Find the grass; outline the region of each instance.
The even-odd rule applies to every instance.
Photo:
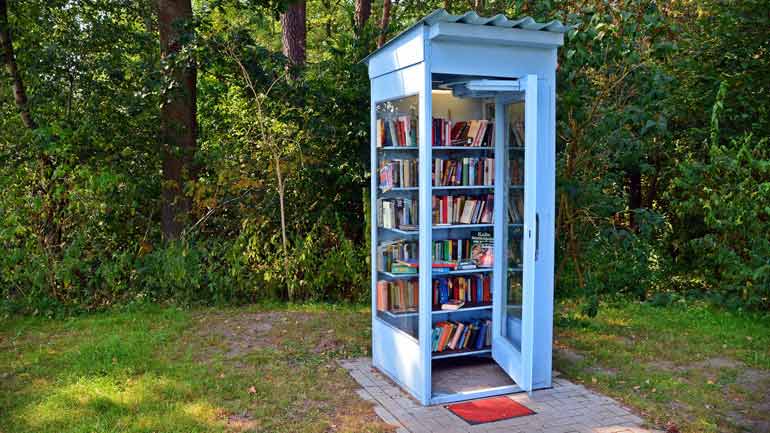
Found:
[[[366,308],[322,305],[294,306],[271,305],[242,308],[186,311],[173,308],[147,307],[54,320],[23,318],[0,320],[0,433],[33,432],[340,432],[347,433],[391,431],[354,392],[356,385],[337,364],[336,359],[367,355],[370,343],[369,313]],[[659,427],[676,425],[682,433],[758,431],[770,431],[770,317],[719,311],[700,305],[657,307],[636,303],[603,304],[596,318],[583,317],[577,305],[566,303],[557,308],[555,365],[565,376],[624,402]]]
[[[356,308],[308,306],[293,308],[271,308],[269,313],[258,307],[244,309],[188,311],[158,307],[77,317],[59,321],[28,318],[0,321],[0,432],[215,432],[238,431],[278,432],[382,432],[390,430],[376,419],[370,406],[356,398],[354,383],[336,363],[336,358],[366,355],[369,344],[368,312]]]
[[[602,306],[597,317],[589,319],[581,315],[576,305],[566,304],[560,308],[556,318],[555,367],[570,378],[626,403],[659,426],[676,426],[680,432],[711,432],[770,431],[770,316],[719,311],[700,304],[659,307],[630,302]]]

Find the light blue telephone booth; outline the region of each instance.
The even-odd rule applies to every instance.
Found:
[[[558,50],[568,29],[559,22],[539,23],[530,18],[511,20],[501,15],[485,18],[471,12],[458,16],[437,9],[366,58],[371,84],[371,166],[372,350],[374,366],[426,405],[444,403],[551,387],[555,211],[555,83]]]

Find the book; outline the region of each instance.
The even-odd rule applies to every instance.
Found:
[[[474,260],[461,260],[457,265],[457,270],[470,270],[477,269],[478,267]]]
[[[407,159],[397,160],[380,160],[378,173],[379,177],[379,187],[385,192],[391,189],[396,188],[417,187],[418,171],[418,165],[417,160],[411,159]]]
[[[417,147],[417,142],[416,138],[418,134],[417,117],[412,115],[395,115],[391,113],[387,113],[377,120],[377,148],[388,147]]]
[[[449,303],[450,300],[461,301],[467,304],[486,304],[491,302],[491,276],[488,274],[470,274],[472,275],[454,276],[437,276],[432,279],[433,289],[432,303],[434,307]]]
[[[463,332],[465,327],[465,323],[459,322],[450,342],[448,346],[452,350],[456,349],[460,338],[460,336]]]
[[[462,195],[450,195],[440,196],[434,195],[432,198],[432,224],[437,225],[470,224],[487,224],[491,223],[493,219],[494,199],[492,193],[472,196]]]
[[[399,240],[399,241],[388,242],[380,244],[377,249],[377,269],[382,272],[394,272],[394,264],[402,263],[401,267],[396,268],[402,270],[408,273],[414,273],[409,271],[410,267],[402,265],[405,263],[416,262],[419,253],[418,242],[414,241]]]
[[[418,200],[411,198],[395,198],[393,199],[378,199],[378,205],[379,211],[377,221],[379,227],[391,229],[396,228],[404,230],[413,230],[418,224]]]
[[[419,284],[415,278],[410,280],[386,281],[378,281],[376,286],[377,292],[377,303],[376,307],[378,311],[389,311],[394,313],[411,312],[417,311],[419,295]]]
[[[446,321],[438,322],[434,324],[431,336],[431,347],[433,352],[442,352],[446,350],[481,350],[491,346],[491,320],[487,319],[475,319],[477,320],[459,321],[458,322]]]
[[[494,158],[474,158],[468,157],[459,159],[443,159],[437,158],[433,160],[432,171],[433,186],[494,186]]]
[[[494,241],[492,233],[483,231],[473,231],[471,234],[471,254],[472,258],[478,267],[485,268],[493,267],[494,261]]]
[[[441,309],[444,310],[451,311],[455,311],[461,308],[464,304],[464,302],[460,300],[449,300],[448,302],[441,305]]]

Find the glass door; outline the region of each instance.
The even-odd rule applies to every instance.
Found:
[[[536,257],[538,224],[536,212],[537,102],[537,76],[530,75],[519,81],[519,91],[512,94],[498,95],[495,99],[495,110],[499,119],[496,123],[496,185],[496,196],[503,197],[496,206],[495,231],[495,289],[493,295],[493,322],[492,355],[495,360],[514,380],[522,390],[531,391],[533,379],[534,289],[534,264]]]

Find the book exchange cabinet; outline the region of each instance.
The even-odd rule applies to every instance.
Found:
[[[567,28],[558,22],[538,23],[530,18],[512,21],[501,15],[485,19],[472,12],[456,17],[438,9],[365,58],[371,81],[371,180],[372,364],[425,405],[443,403],[551,387],[555,201],[555,78],[558,51]]]

